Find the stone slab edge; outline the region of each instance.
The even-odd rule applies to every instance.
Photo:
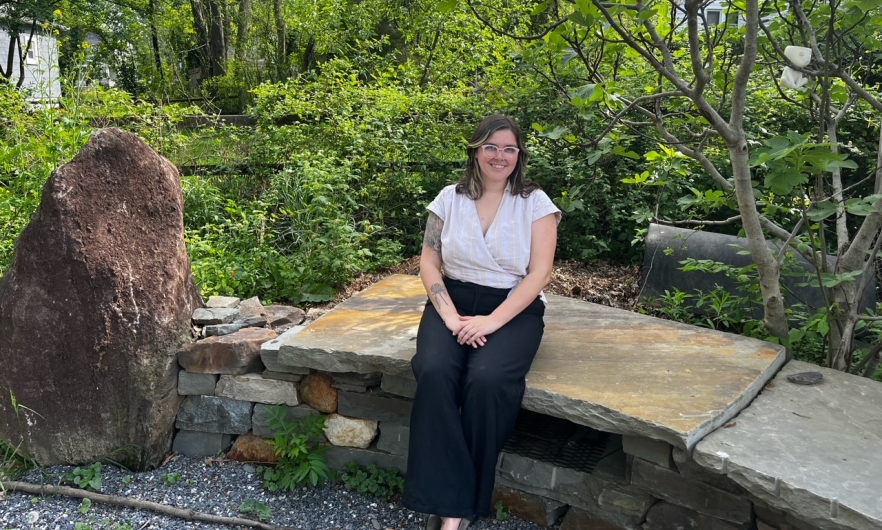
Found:
[[[882,526],[882,522],[872,515],[861,512],[841,503],[839,499],[820,495],[805,488],[796,486],[785,481],[729,459],[727,454],[717,451],[712,453],[699,447],[692,455],[695,462],[711,472],[727,476],[755,496],[774,508],[788,512],[801,519],[826,530],[879,530]],[[799,365],[801,369],[811,369],[812,365],[791,360],[791,366]]]
[[[667,442],[674,446],[691,451],[700,440],[723,425],[727,423],[752,402],[767,382],[773,378],[786,361],[786,350],[780,347],[777,357],[754,380],[739,397],[722,410],[690,431],[686,432],[676,430],[664,425],[650,423],[598,404],[574,399],[562,394],[531,388],[528,380],[522,404],[523,408],[536,412],[564,419],[599,430],[619,434],[640,436]]]
[[[412,373],[410,359],[396,359],[380,355],[371,355],[339,350],[312,348],[283,344],[279,350],[279,364],[288,364],[328,372],[348,372],[367,373],[379,371],[385,374],[396,375],[406,375]]]

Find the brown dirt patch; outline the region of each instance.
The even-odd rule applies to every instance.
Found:
[[[635,307],[639,291],[640,269],[639,264],[617,263],[601,260],[585,263],[571,260],[556,262],[551,281],[545,291],[549,293],[578,299],[622,309],[631,310]],[[404,274],[417,275],[419,271],[419,257],[416,256],[385,270],[371,273],[364,273],[355,278],[339,292],[336,299],[329,306],[333,306],[391,274]]]

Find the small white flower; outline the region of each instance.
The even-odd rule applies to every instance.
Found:
[[[40,516],[38,512],[36,511],[30,511],[28,515],[28,520],[31,525],[34,525],[39,520]]]

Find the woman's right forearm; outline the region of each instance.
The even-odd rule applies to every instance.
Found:
[[[442,234],[444,223],[434,212],[430,211],[428,215],[420,261],[420,276],[428,296],[439,315],[440,315],[449,329],[459,328],[459,316],[447,291],[442,276]]]
[[[420,276],[429,298],[438,313],[446,323],[450,317],[450,319],[458,320],[459,315],[446,289],[441,272],[441,257],[436,251],[424,245],[422,252],[420,263]]]

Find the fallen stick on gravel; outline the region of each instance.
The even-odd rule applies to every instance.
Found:
[[[0,481],[0,490],[20,491],[35,494],[48,494],[65,496],[77,498],[87,498],[96,502],[139,509],[143,509],[187,520],[200,521],[230,525],[238,525],[256,528],[263,530],[294,530],[294,528],[268,524],[244,518],[218,516],[190,509],[181,509],[150,501],[130,499],[125,497],[95,493],[80,489],[62,486],[40,485],[17,481]]]

